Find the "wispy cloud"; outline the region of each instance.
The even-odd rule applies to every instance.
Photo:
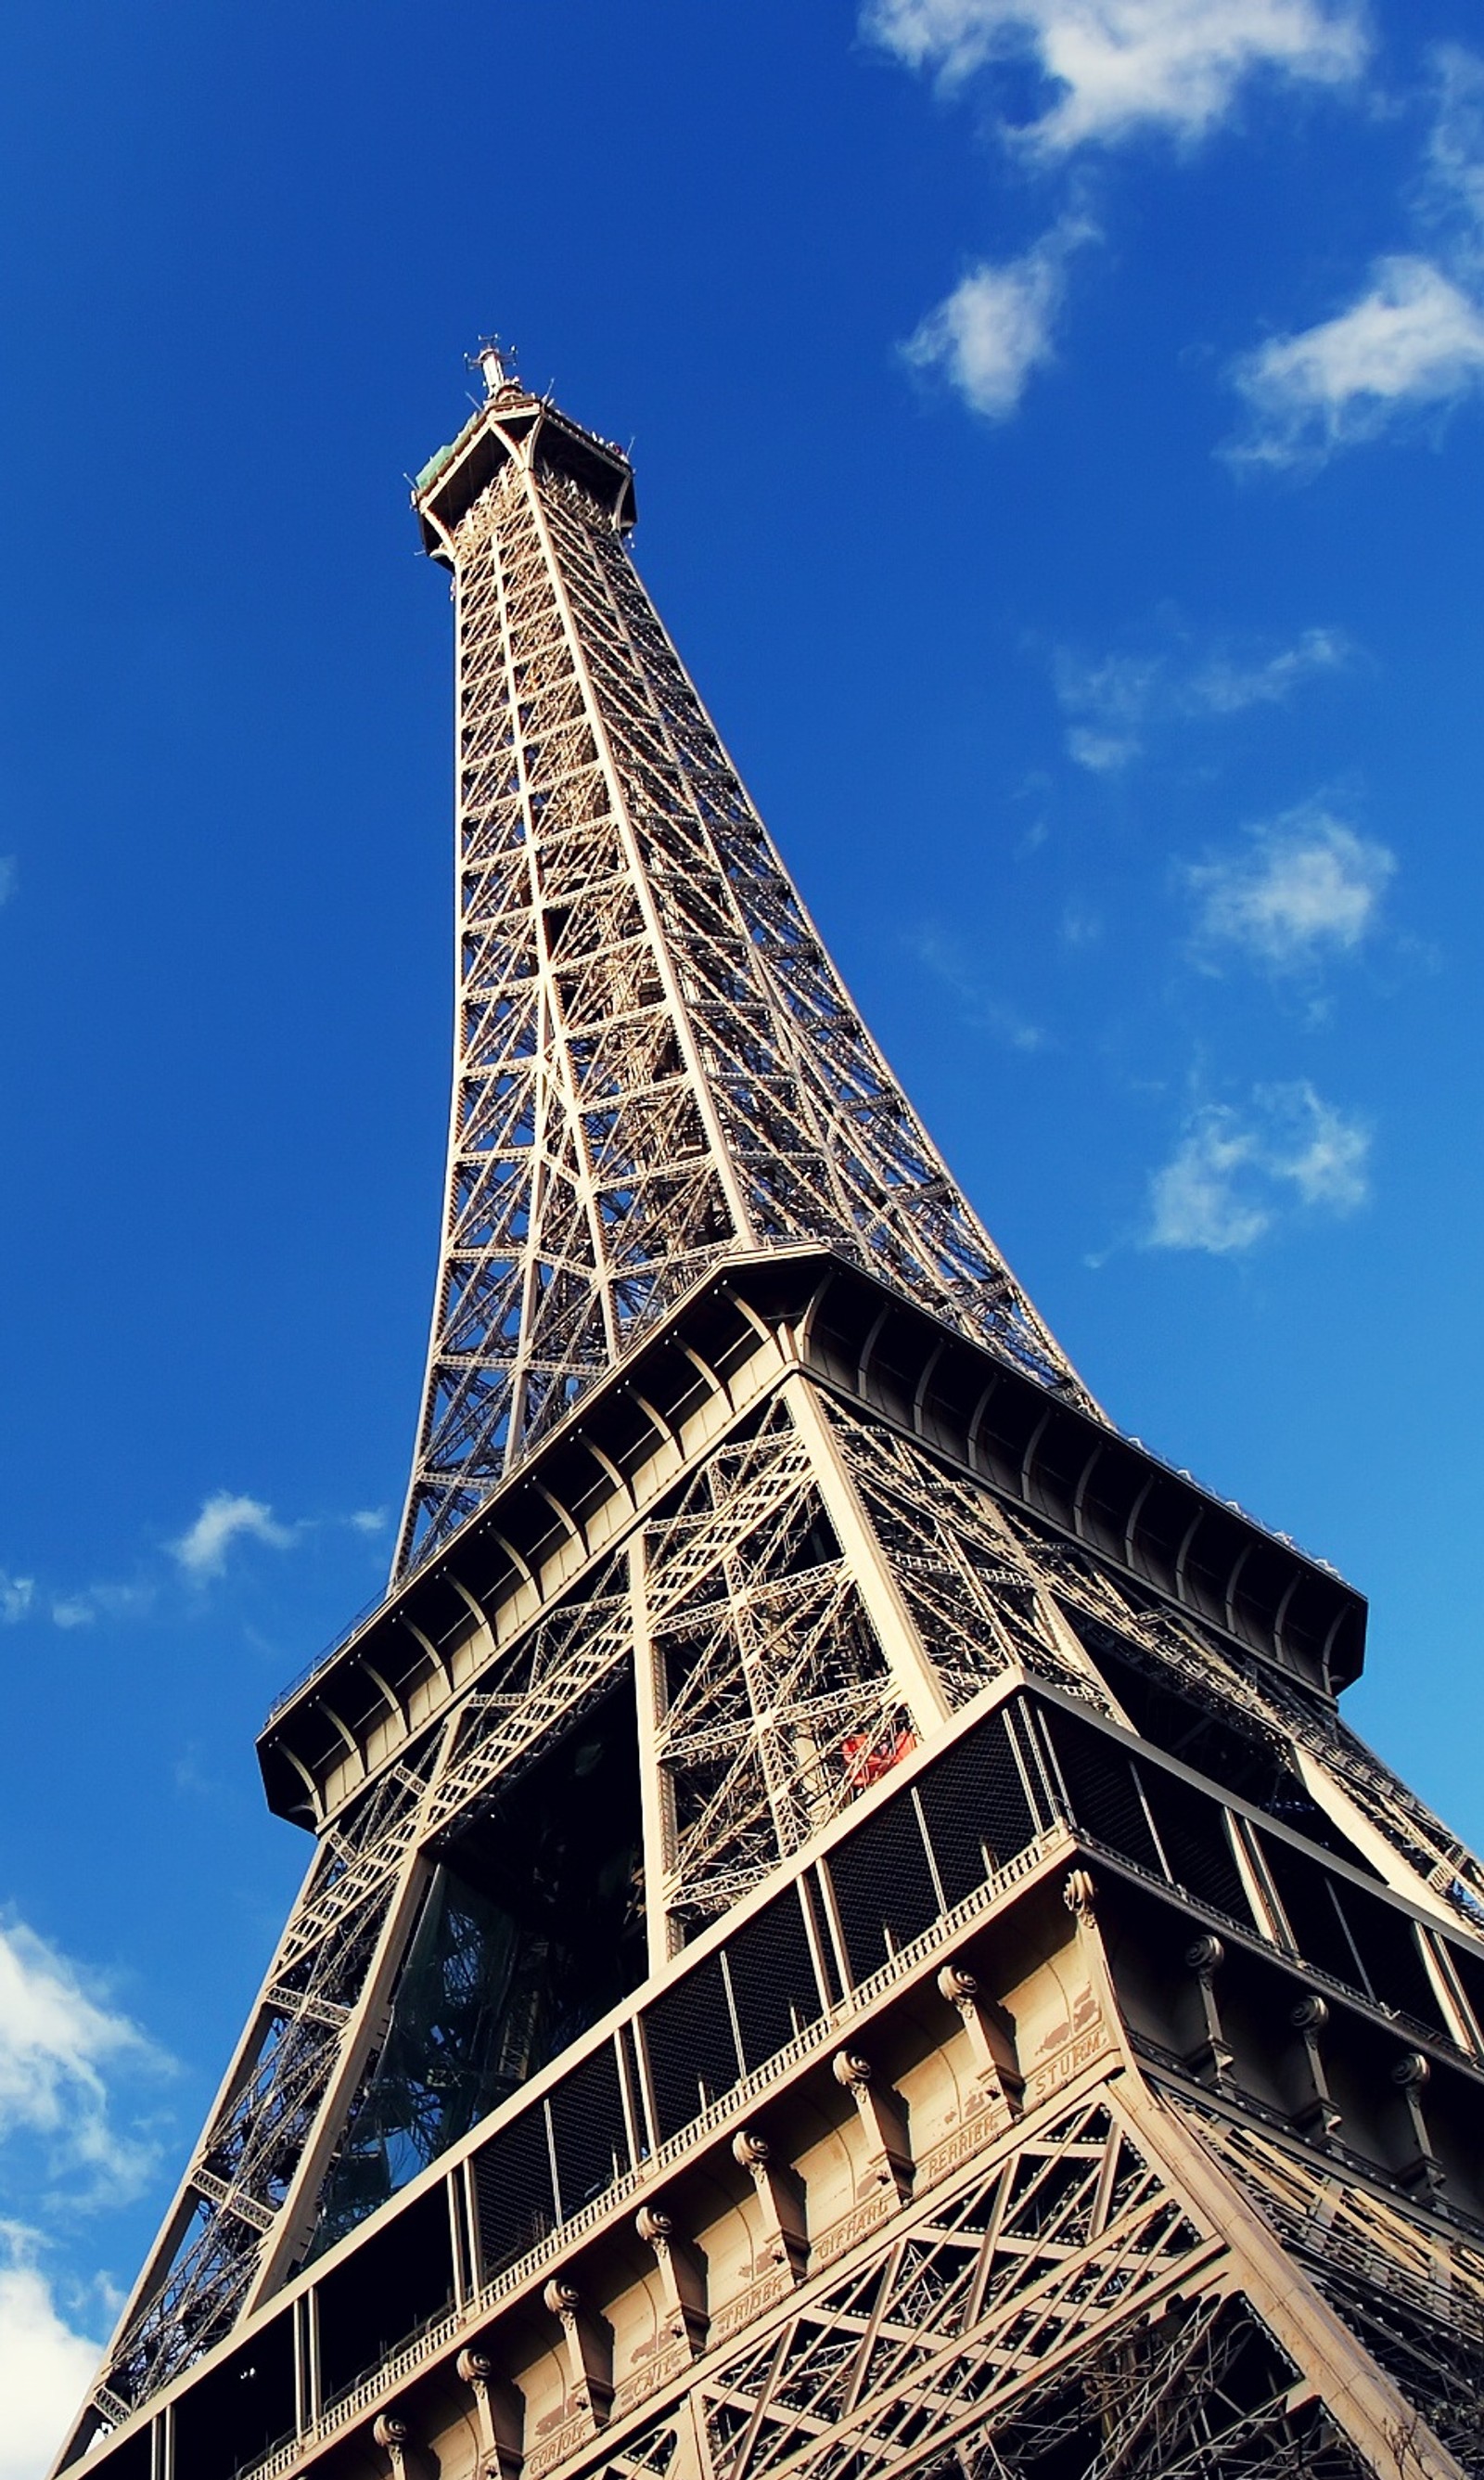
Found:
[[[85,1592],[61,1596],[54,1600],[51,1607],[53,1624],[64,1631],[92,1624],[97,1615],[96,1608],[90,1596]]]
[[[1243,647],[1217,643],[1201,651],[1183,628],[1175,630],[1176,645],[1143,653],[1113,653],[1090,658],[1063,647],[1054,657],[1053,677],[1059,701],[1068,719],[1067,749],[1076,762],[1092,772],[1111,774],[1122,769],[1140,754],[1151,727],[1177,719],[1231,716],[1257,706],[1284,704],[1309,681],[1343,669],[1353,657],[1348,640],[1337,629],[1312,626],[1288,644]]]
[[[1064,296],[1066,264],[1071,250],[1095,238],[1093,228],[1082,220],[1066,219],[1054,227],[1021,256],[999,264],[982,263],[969,271],[942,302],[930,312],[901,350],[912,368],[940,375],[972,410],[990,420],[1004,421],[1015,412],[1032,374],[1054,359],[1054,324]]]
[[[1251,828],[1241,852],[1187,867],[1186,878],[1198,902],[1197,933],[1208,947],[1231,946],[1279,972],[1312,968],[1326,956],[1353,954],[1374,930],[1384,893],[1396,869],[1395,856],[1381,842],[1362,837],[1350,826],[1320,809],[1302,809],[1269,825]]]
[[[95,2370],[103,2346],[69,2324],[55,2295],[53,2286],[37,2262],[37,2235],[14,2223],[0,2224],[0,2480],[34,2480],[48,2467],[70,2417],[75,2414]]]
[[[1376,262],[1365,292],[1345,310],[1300,333],[1272,339],[1240,361],[1233,375],[1251,417],[1245,432],[1226,452],[1237,462],[1276,466],[1317,465],[1342,445],[1371,438],[1409,413],[1450,406],[1484,387],[1484,308],[1427,259],[1400,253]]]
[[[1422,211],[1425,219],[1442,228],[1444,244],[1451,258],[1476,263],[1484,238],[1484,59],[1459,45],[1443,45],[1434,52],[1436,111],[1424,166]]]
[[[1364,1125],[1323,1101],[1308,1081],[1256,1087],[1245,1110],[1215,1104],[1204,1106],[1190,1119],[1173,1154],[1151,1177],[1144,1247],[1228,1255],[1241,1253],[1266,1237],[1285,1218],[1305,1209],[1346,1215],[1361,1206],[1369,1196],[1368,1163],[1371,1137]]]
[[[1433,53],[1434,115],[1421,170],[1410,203],[1427,249],[1396,250],[1377,258],[1352,300],[1311,326],[1268,340],[1237,361],[1230,375],[1246,407],[1246,427],[1223,452],[1239,465],[1313,469],[1340,448],[1375,437],[1426,414],[1436,418],[1484,389],[1484,59],[1455,44]]]
[[[223,1573],[232,1545],[242,1539],[253,1539],[278,1550],[294,1549],[314,1534],[342,1527],[369,1538],[383,1533],[389,1520],[386,1509],[358,1509],[346,1515],[308,1516],[287,1523],[277,1520],[269,1504],[245,1494],[218,1491],[208,1497],[188,1532],[167,1546],[180,1568],[194,1581],[210,1580]],[[92,1597],[100,1609],[117,1610],[126,1607],[148,1588],[102,1587],[92,1589]]]
[[[1089,661],[1063,649],[1056,656],[1055,684],[1060,703],[1069,718],[1066,748],[1077,763],[1095,773],[1113,773],[1129,763],[1141,749],[1144,722],[1163,669],[1161,659],[1113,654]]]
[[[1112,143],[1156,129],[1188,143],[1203,137],[1229,113],[1243,83],[1257,71],[1330,87],[1353,79],[1368,51],[1361,11],[1336,0],[868,0],[861,23],[868,36],[912,68],[929,70],[950,88],[998,62],[1034,65],[1048,90],[1038,114],[1006,133],[1043,155],[1062,155],[1087,142]]]
[[[14,1577],[0,1570],[0,1624],[17,1624],[31,1615],[35,1599],[35,1580],[28,1577]]]
[[[181,1568],[193,1580],[205,1581],[222,1574],[232,1544],[242,1538],[252,1538],[279,1550],[294,1546],[299,1528],[277,1523],[269,1505],[249,1496],[220,1490],[206,1499],[197,1517],[183,1536],[168,1546]]]
[[[49,1614],[53,1624],[64,1631],[91,1625],[98,1620],[141,1615],[154,1605],[157,1597],[155,1586],[144,1578],[132,1583],[101,1582],[77,1590],[54,1596],[50,1601]]]
[[[1215,655],[1192,674],[1184,691],[1188,710],[1229,715],[1258,705],[1283,703],[1307,680],[1343,667],[1350,659],[1351,648],[1341,631],[1330,628],[1310,628],[1292,643],[1258,659],[1240,660],[1227,654]]]
[[[17,862],[14,856],[0,856],[0,907],[9,902],[15,891],[17,880]]]
[[[1107,146],[1157,132],[1191,145],[1229,115],[1245,85],[1257,74],[1313,86],[1338,87],[1357,77],[1368,53],[1362,0],[863,0],[860,22],[864,36],[909,68],[933,74],[942,89],[957,90],[977,73],[1005,68],[1011,92],[1024,94],[1029,66],[1036,100],[1028,113],[999,121],[1002,138],[1041,164],[1063,163],[1088,144]],[[908,364],[941,375],[974,412],[994,422],[1014,414],[1033,374],[1052,360],[1071,249],[1099,236],[1085,216],[1068,211],[1041,239],[1017,257],[977,263],[923,320],[903,349]]]
[[[19,1921],[0,1922],[0,2141],[39,2137],[46,2151],[49,2173],[75,2204],[121,2203],[139,2193],[154,2167],[155,2147],[137,2137],[123,2134],[114,2123],[108,2079],[115,2071],[159,2073],[168,2064],[142,2032],[101,1994],[89,1989],[76,1966]]]
[[[908,944],[918,962],[957,1000],[963,1021],[974,1030],[989,1033],[1012,1049],[1032,1053],[1044,1047],[1047,1038],[1042,1028],[1029,1021],[985,986],[968,962],[959,943],[934,925],[926,925],[911,934]]]
[[[79,1587],[45,1587],[30,1576],[0,1571],[0,1626],[42,1620],[66,1633],[107,1621],[136,1619],[155,1608],[169,1590],[171,1576],[194,1589],[224,1576],[236,1544],[251,1539],[282,1552],[303,1546],[316,1537],[345,1531],[369,1540],[384,1533],[390,1520],[386,1508],[375,1508],[279,1521],[269,1503],[243,1493],[217,1491],[208,1496],[184,1533],[165,1544],[163,1561],[157,1547],[130,1580],[100,1580]]]

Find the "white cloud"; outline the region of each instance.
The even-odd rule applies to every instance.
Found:
[[[29,2136],[42,2139],[53,2176],[83,2174],[85,2202],[120,2201],[137,2193],[154,2166],[154,2147],[119,2132],[112,2122],[105,2070],[162,2069],[166,2062],[135,2025],[87,1989],[74,1964],[18,1921],[0,1925],[0,2141]]]
[[[914,368],[939,371],[974,411],[993,420],[1005,420],[1015,411],[1032,372],[1053,359],[1053,327],[1064,292],[1066,258],[1071,248],[1094,237],[1090,225],[1070,220],[1057,225],[1021,257],[996,265],[983,263],[969,271],[942,302],[930,312],[901,350]]]
[[[1370,437],[1409,412],[1448,406],[1484,386],[1484,308],[1425,257],[1398,254],[1377,261],[1367,290],[1349,309],[1302,332],[1269,341],[1237,364],[1234,380],[1247,403],[1251,427],[1227,452],[1236,461],[1282,466],[1318,462],[1339,446]]]
[[[1264,659],[1243,662],[1224,654],[1215,657],[1194,674],[1188,685],[1187,699],[1190,707],[1222,714],[1238,712],[1256,705],[1282,703],[1309,677],[1342,668],[1350,659],[1350,647],[1341,632],[1332,629],[1314,628],[1304,631],[1295,642]]]
[[[1283,704],[1308,680],[1342,668],[1352,658],[1349,643],[1337,629],[1312,627],[1288,645],[1238,652],[1227,646],[1193,659],[1187,632],[1178,630],[1176,650],[1135,655],[1116,653],[1090,659],[1063,648],[1054,658],[1054,681],[1059,701],[1068,717],[1067,749],[1076,762],[1092,772],[1113,774],[1140,754],[1149,725],[1174,718],[1235,714],[1255,706]]]
[[[12,2225],[0,2225],[0,2242],[9,2260],[0,2266],[0,2480],[37,2480],[47,2469],[96,2369],[103,2345],[75,2330],[61,2313],[50,2284],[30,2259],[31,2235]]]
[[[367,1537],[383,1533],[389,1519],[385,1509],[359,1509],[351,1512],[278,1522],[268,1504],[244,1494],[218,1490],[204,1501],[196,1518],[180,1537],[165,1545],[175,1564],[193,1585],[221,1576],[234,1542],[248,1537],[281,1550],[296,1547],[318,1532],[343,1528]],[[76,1588],[38,1589],[35,1578],[13,1576],[0,1569],[0,1626],[44,1615],[56,1627],[66,1633],[103,1621],[136,1617],[157,1606],[162,1589],[159,1573],[146,1570],[128,1581],[101,1581]]]
[[[1229,1111],[1213,1108],[1202,1113],[1184,1137],[1173,1157],[1152,1176],[1150,1195],[1150,1217],[1146,1246],[1203,1251],[1217,1254],[1241,1251],[1254,1244],[1268,1228],[1273,1216],[1266,1205],[1239,1196],[1236,1182],[1250,1165],[1255,1141]]]
[[[92,1624],[100,1618],[117,1618],[137,1615],[152,1608],[157,1597],[154,1584],[141,1579],[131,1583],[102,1582],[51,1599],[50,1615],[54,1625],[65,1631]]]
[[[51,1606],[51,1616],[54,1624],[64,1631],[92,1624],[97,1615],[91,1599],[85,1593],[56,1599]]]
[[[13,1577],[0,1570],[0,1624],[16,1624],[28,1616],[34,1602],[35,1583],[33,1578]]]
[[[1155,127],[1190,142],[1206,134],[1230,109],[1244,79],[1263,69],[1305,82],[1334,85],[1354,77],[1368,51],[1360,10],[1343,0],[866,0],[863,31],[911,67],[934,71],[950,87],[997,60],[1032,61],[1053,91],[1044,111],[1013,133],[1046,153],[1063,153],[1087,142],[1113,142]]]
[[[985,988],[965,960],[959,943],[933,925],[918,929],[908,943],[919,963],[958,1000],[964,1022],[975,1030],[988,1033],[1013,1049],[1032,1054],[1045,1046],[1047,1037],[1040,1027],[1020,1017],[1015,1010]]]
[[[0,906],[6,904],[14,893],[17,875],[17,864],[14,856],[0,856]]]
[[[1358,297],[1344,309],[1306,329],[1271,339],[1235,363],[1232,376],[1247,406],[1248,428],[1224,451],[1234,461],[1277,466],[1317,465],[1339,447],[1376,436],[1412,415],[1442,412],[1484,389],[1484,59],[1459,45],[1443,45],[1431,54],[1437,106],[1421,171],[1408,202],[1428,242],[1427,250],[1396,251],[1376,259]]]
[[[1250,831],[1247,850],[1236,857],[1190,866],[1187,881],[1199,898],[1198,932],[1207,942],[1234,945],[1280,971],[1313,966],[1324,953],[1353,953],[1373,929],[1384,891],[1397,866],[1393,852],[1322,811],[1303,810],[1274,824]]]
[[[1067,750],[1076,762],[1091,772],[1102,774],[1117,772],[1139,754],[1141,744],[1137,735],[1103,732],[1084,726],[1074,726],[1067,733]]]
[[[1145,717],[1163,671],[1163,659],[1111,655],[1089,662],[1062,649],[1055,660],[1055,682],[1060,704],[1072,719],[1067,734],[1067,750],[1077,762],[1094,773],[1117,771],[1139,753]]]
[[[1428,149],[1426,171],[1433,219],[1452,226],[1455,248],[1467,257],[1475,251],[1484,233],[1484,60],[1458,45],[1440,46],[1433,57],[1438,79],[1438,109]]]
[[[1191,1118],[1172,1157],[1151,1177],[1145,1247],[1239,1254],[1261,1241],[1293,1206],[1346,1214],[1365,1202],[1369,1193],[1367,1169],[1370,1139],[1365,1127],[1325,1103],[1306,1081],[1255,1088],[1245,1114],[1226,1105],[1206,1105]]]
[[[203,1581],[222,1573],[230,1547],[239,1537],[251,1537],[279,1549],[293,1546],[297,1537],[295,1529],[276,1523],[269,1506],[248,1496],[220,1491],[209,1497],[186,1534],[169,1545],[173,1556],[189,1576]]]

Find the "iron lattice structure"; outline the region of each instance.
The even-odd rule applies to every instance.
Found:
[[[458,995],[445,1227],[422,1411],[395,1575],[427,1558],[647,1327],[720,1258],[788,1240],[831,1240],[1058,1388],[1081,1392],[1070,1368],[961,1195],[859,1020],[627,554],[633,493],[627,464],[512,384],[496,380],[491,402],[420,503],[433,550],[452,568],[458,642]],[[499,471],[470,498],[468,465],[495,452]]]
[[[491,360],[489,400],[417,485],[426,544],[453,571],[459,628],[459,1015],[445,1237],[422,1419],[396,1575],[385,1603],[274,1709],[259,1744],[269,1801],[314,1833],[310,1870],[214,2108],[60,2466],[129,2480],[1449,2480],[1484,2473],[1484,1872],[1346,1726],[1336,1700],[1362,1662],[1365,1606],[1344,1583],[1110,1428],[1008,1274],[861,1029],[632,569],[628,464]]]

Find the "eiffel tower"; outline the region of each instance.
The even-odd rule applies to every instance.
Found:
[[[1484,1873],[1338,1714],[1362,1661],[1366,1605],[1339,1576],[1116,1432],[1089,1397],[953,1181],[857,1016],[629,559],[633,478],[626,455],[526,389],[491,346],[484,400],[414,489],[424,547],[451,575],[457,632],[458,1020],[443,1249],[410,1493],[386,1599],[275,1707],[258,1744],[269,1802],[314,1838],[307,1877],[199,2142],[58,2467],[126,2480],[1436,2480],[1484,2472]]]

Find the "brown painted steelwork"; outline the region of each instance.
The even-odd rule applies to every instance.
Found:
[[[389,1597],[274,1708],[259,1744],[269,1802],[314,1831],[310,1873],[179,2192],[60,2464],[127,2480],[1450,2480],[1484,2473],[1484,1872],[1346,1727],[1335,1700],[1362,1664],[1366,1608],[1342,1579],[1110,1428],[1010,1277],[865,1036],[631,568],[628,460],[519,386],[490,353],[488,400],[418,484],[424,542],[454,573],[459,629],[459,1027],[444,1252],[408,1514]]]

